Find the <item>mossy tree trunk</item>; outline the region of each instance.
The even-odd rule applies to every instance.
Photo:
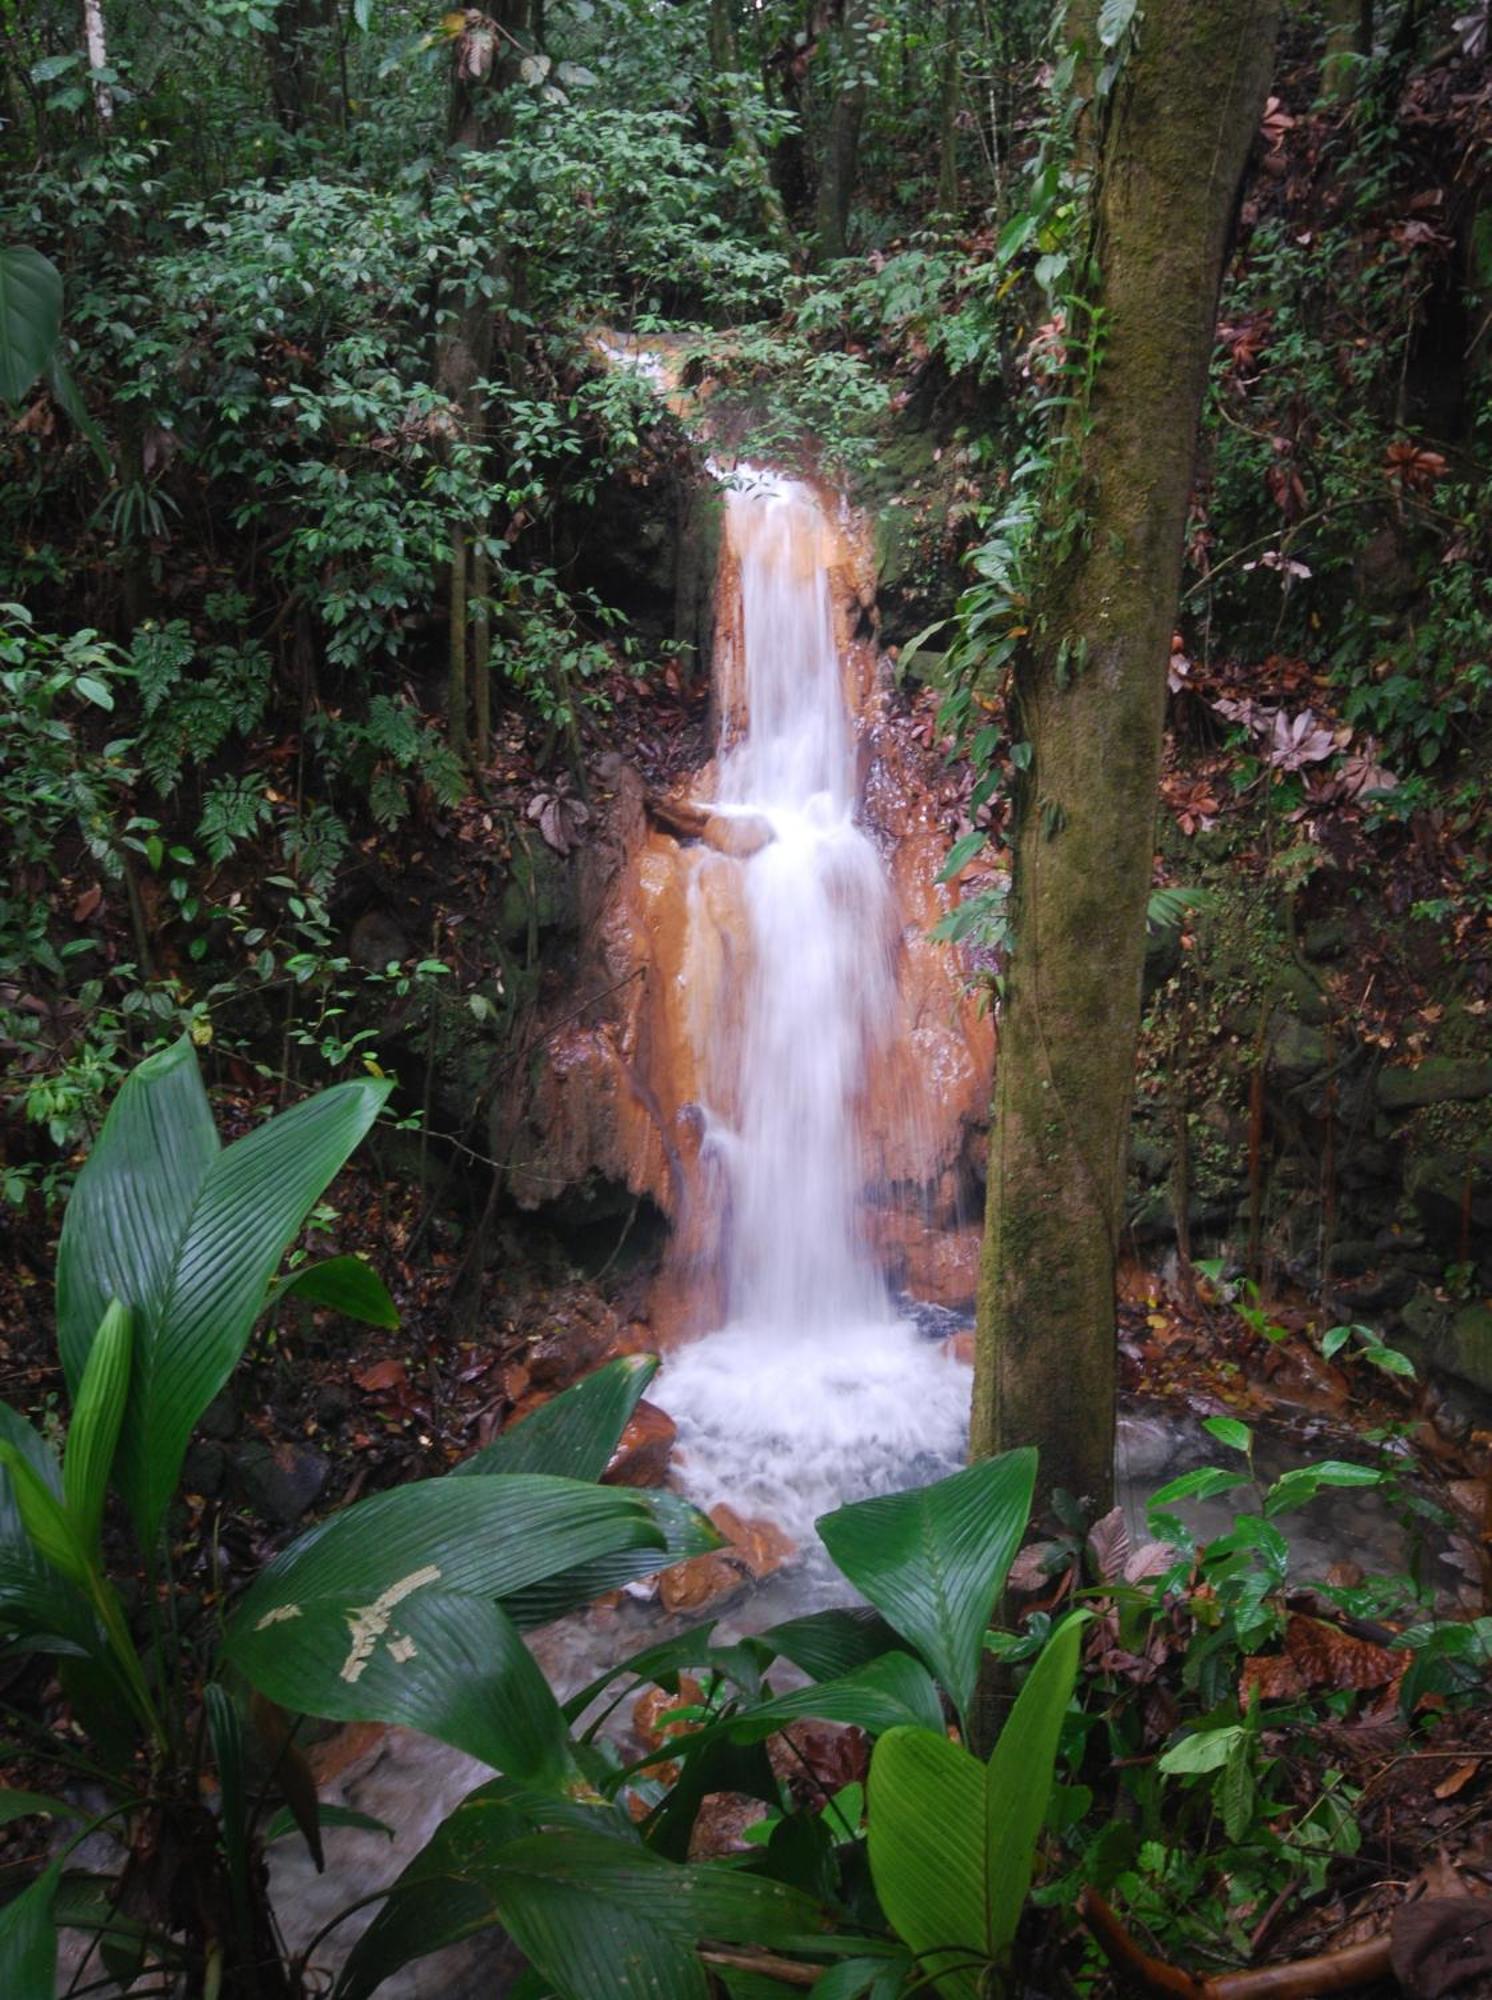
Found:
[[[1115,1291],[1169,649],[1176,611],[1197,425],[1213,342],[1217,295],[1233,203],[1268,85],[1280,0],[1145,0],[1137,43],[1122,65],[1099,143],[1088,298],[1098,308],[1104,343],[1056,460],[1042,543],[1053,552],[1038,579],[1033,637],[1015,678],[1020,728],[1033,750],[1019,802],[1012,894],[1014,944],[1001,1030],[976,1352],[972,1455],[1035,1443],[1042,1496],[1062,1488],[1098,1511],[1111,1505],[1115,1411]],[[1082,310],[1067,315],[1073,344],[1084,331]],[[1072,8],[1073,29],[1094,18],[1092,5]]]
[[[748,93],[751,87],[743,75],[732,0],[709,0],[709,45],[716,89],[719,97],[721,130],[716,136],[716,144],[733,144],[754,189],[764,232],[772,243],[789,261],[796,257],[797,246],[780,191],[763,154],[752,121]]]
[[[483,387],[497,360],[500,302],[516,304],[523,277],[521,266],[494,235],[482,266],[457,272],[442,289],[441,324],[435,355],[435,381],[459,411],[460,442],[467,447],[482,445],[487,427]],[[455,173],[461,173],[461,154],[498,148],[508,138],[511,121],[505,110],[503,92],[517,78],[521,51],[530,36],[530,0],[506,0],[494,16],[470,9],[452,43],[447,142]],[[448,593],[450,627],[447,713],[449,741],[464,760],[470,743],[469,710],[473,704],[472,676],[489,672],[490,642],[485,599],[491,581],[487,550],[471,546],[487,537],[489,525],[484,511],[479,518],[457,524],[452,531]],[[475,690],[477,754],[480,762],[487,750],[490,693],[485,684]],[[518,371],[517,346],[508,352],[509,374]]]
[[[858,173],[860,135],[868,96],[869,36],[871,23],[865,0],[843,0],[842,22],[838,38],[838,83],[831,106],[820,167],[816,206],[816,256],[821,264],[847,255],[849,219]]]

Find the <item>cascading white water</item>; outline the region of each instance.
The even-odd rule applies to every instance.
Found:
[[[778,476],[741,470],[726,497],[726,534],[739,571],[746,730],[722,752],[716,811],[766,821],[773,838],[744,862],[711,855],[709,866],[741,868],[752,955],[729,1091],[738,1113],[731,1124],[707,1105],[707,1150],[722,1166],[727,1206],[727,1324],[669,1360],[659,1396],[680,1427],[679,1465],[691,1497],[773,1517],[802,1539],[816,1514],[843,1499],[936,1475],[958,1461],[967,1412],[968,1374],[896,1314],[859,1226],[863,1162],[857,1109],[869,1070],[897,1029],[894,910],[879,854],[855,821],[855,752],[834,633],[822,508],[810,488]]]

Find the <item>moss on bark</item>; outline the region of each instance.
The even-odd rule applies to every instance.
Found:
[[[1102,147],[1095,199],[1096,291],[1106,342],[1074,451],[1084,520],[1070,535],[1049,524],[1066,555],[1041,586],[1041,639],[1017,670],[1017,705],[1033,754],[1022,797],[1011,898],[1015,944],[1002,1023],[978,1322],[972,1454],[1036,1443],[1044,1494],[1061,1487],[1102,1510],[1112,1502],[1115,1280],[1137,1036],[1169,646],[1178,597],[1184,525],[1229,216],[1268,84],[1279,0],[1146,0],[1136,45],[1123,66]]]

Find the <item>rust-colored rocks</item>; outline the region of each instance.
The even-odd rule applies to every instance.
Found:
[[[772,841],[775,835],[767,821],[759,814],[718,812],[693,800],[682,801],[650,796],[647,803],[648,816],[655,825],[678,840],[697,840],[716,851],[739,860],[748,859]]]
[[[745,1519],[724,1503],[710,1510],[709,1518],[727,1539],[728,1547],[691,1558],[662,1573],[659,1583],[659,1603],[670,1613],[699,1611],[721,1604],[780,1568],[797,1553],[796,1545],[774,1522],[758,1519]]]
[[[661,1485],[666,1477],[677,1429],[672,1418],[662,1409],[644,1399],[638,1403],[624,1430],[616,1450],[603,1476],[603,1483],[633,1487],[652,1487]]]
[[[764,1801],[746,1794],[730,1792],[717,1792],[704,1795],[690,1833],[688,1860],[699,1861],[759,1851],[758,1845],[747,1838],[747,1831],[766,1817],[768,1809]]]

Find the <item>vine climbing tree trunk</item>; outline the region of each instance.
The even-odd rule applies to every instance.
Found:
[[[1270,75],[1280,0],[1145,0],[1096,145],[1087,300],[1067,311],[1068,367],[1075,402],[1057,447],[1036,566],[1033,632],[1016,672],[1016,713],[1032,752],[1019,800],[1011,906],[1014,940],[1002,1024],[979,1305],[971,1453],[1037,1445],[1042,1494],[1061,1488],[1101,1511],[1111,1503],[1115,1412],[1115,1291],[1169,649],[1179,593],[1184,527],[1230,216]],[[1070,10],[1073,30],[1097,15],[1091,4]]]

